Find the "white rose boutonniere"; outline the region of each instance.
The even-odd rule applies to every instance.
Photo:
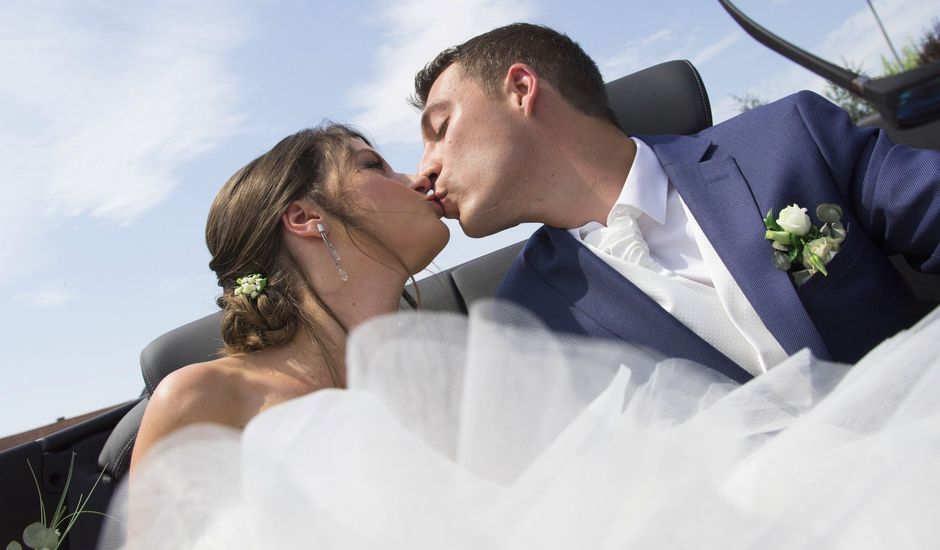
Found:
[[[793,271],[792,275],[797,285],[802,285],[814,274],[818,272],[825,276],[829,275],[825,265],[835,256],[846,236],[846,231],[840,221],[843,213],[840,206],[833,204],[820,204],[816,210],[816,217],[825,223],[820,227],[813,226],[805,208],[793,204],[782,209],[779,216],[774,218],[772,208],[764,219],[766,229],[765,238],[771,241],[773,251],[772,260],[775,268],[791,272],[796,264],[801,264],[804,269]]]
[[[806,209],[793,204],[782,209],[776,220],[777,224],[781,229],[800,237],[804,236],[809,232],[812,227],[811,221],[809,217],[806,213]]]

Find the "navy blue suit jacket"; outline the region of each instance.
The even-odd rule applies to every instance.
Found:
[[[756,312],[789,355],[808,347],[817,358],[854,363],[882,340],[915,323],[931,306],[917,299],[887,257],[901,252],[917,270],[940,273],[940,153],[893,144],[881,130],[855,127],[842,110],[814,93],[802,92],[744,114],[692,136],[637,136],[651,146],[668,176]],[[667,355],[692,359],[743,383],[752,376],[691,331],[563,230],[544,226],[534,233],[502,282],[496,294],[533,310],[552,330],[620,339],[653,348]],[[763,216],[772,208],[776,212],[793,203],[806,207],[816,225],[815,207],[823,202],[842,205],[847,236],[838,253],[827,266],[829,277],[816,275],[797,289],[788,273],[772,268],[770,242],[764,238]]]

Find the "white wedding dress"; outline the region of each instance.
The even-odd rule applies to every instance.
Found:
[[[741,387],[700,366],[615,343],[550,334],[531,317],[504,303],[476,304],[469,317],[431,313],[398,314],[373,321],[353,332],[348,345],[349,390],[324,390],[274,407],[252,420],[242,434],[210,425],[183,430],[164,441],[136,473],[129,496],[126,485],[118,492],[114,511],[130,519],[107,528],[102,547],[154,548],[557,549],[655,548],[794,549],[937,548],[940,544],[940,311],[879,346],[853,367],[820,362],[805,350]]]

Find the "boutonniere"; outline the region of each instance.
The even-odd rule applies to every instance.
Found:
[[[824,224],[820,227],[813,226],[805,208],[794,204],[783,208],[776,220],[773,215],[773,208],[769,210],[764,220],[766,229],[765,238],[771,241],[773,249],[773,266],[778,269],[792,272],[795,283],[799,286],[806,282],[812,275],[818,272],[824,276],[828,275],[825,265],[835,256],[846,236],[846,230],[840,221],[843,213],[841,207],[835,204],[820,204],[816,210],[816,216]],[[795,265],[802,265],[803,269],[794,270]]]

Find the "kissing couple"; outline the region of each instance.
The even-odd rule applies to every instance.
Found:
[[[333,123],[291,135],[237,172],[221,189],[208,215],[206,238],[221,291],[223,358],[184,367],[164,378],[152,396],[136,440],[131,476],[114,508],[127,520],[104,537],[104,548],[262,548],[284,546],[366,548],[866,547],[902,540],[921,547],[936,540],[940,446],[940,321],[908,288],[887,258],[900,252],[920,271],[940,273],[940,153],[894,144],[880,129],[855,127],[844,112],[814,93],[801,92],[688,136],[628,136],[619,128],[595,63],[567,36],[539,25],[514,24],[487,32],[441,53],[416,75],[414,102],[420,109],[424,152],[414,177],[393,171],[361,132]],[[493,301],[473,305],[470,316],[397,312],[404,283],[428,265],[449,239],[441,217],[456,218],[469,237],[482,237],[524,222],[543,222],[510,268]]]

